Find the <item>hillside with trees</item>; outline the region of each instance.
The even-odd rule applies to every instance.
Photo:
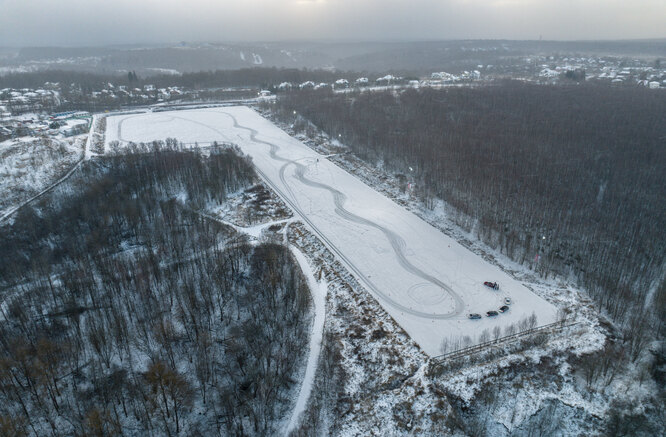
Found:
[[[627,358],[634,360],[653,336],[664,337],[666,307],[666,289],[664,282],[666,243],[663,231],[666,227],[666,124],[662,123],[666,107],[665,95],[642,89],[588,85],[566,86],[539,86],[513,82],[499,82],[492,86],[363,93],[294,92],[279,100],[275,112],[284,122],[295,123],[295,129],[308,130],[308,121],[350,147],[351,151],[370,165],[383,168],[406,188],[408,181],[428,209],[440,198],[450,206],[450,215],[459,226],[521,264],[529,266],[544,277],[555,274],[575,279],[587,289],[596,303],[620,328],[619,336]]]
[[[308,286],[288,249],[278,244],[251,244],[232,228],[194,213],[206,206],[223,204],[228,194],[255,188],[257,180],[249,160],[233,150],[187,151],[161,147],[138,147],[134,152],[85,162],[77,176],[32,206],[22,209],[12,224],[0,228],[0,410],[0,435],[266,435],[275,433],[281,419],[289,412],[305,353],[311,316]]]

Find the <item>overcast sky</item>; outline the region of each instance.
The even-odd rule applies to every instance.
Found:
[[[556,40],[661,38],[666,37],[666,0],[0,0],[0,46],[38,46],[70,45],[82,46],[127,43],[147,43],[189,41],[213,41],[218,42],[249,41],[359,39],[368,40],[473,39],[544,39]]]

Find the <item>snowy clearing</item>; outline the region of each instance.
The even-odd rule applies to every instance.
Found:
[[[112,116],[107,119],[106,142],[148,142],[172,137],[186,143],[221,141],[236,143],[247,154],[251,156],[259,173],[267,182],[303,220],[418,344],[431,356],[440,354],[443,340],[468,336],[475,344],[484,330],[514,325],[535,313],[540,326],[556,321],[556,309],[511,276],[362,182],[287,134],[248,107],[227,107],[194,110]],[[498,310],[508,296],[512,302],[508,311],[490,319],[484,315],[487,311]],[[484,281],[499,282],[499,291],[484,286]],[[480,313],[481,320],[468,320],[467,313]]]

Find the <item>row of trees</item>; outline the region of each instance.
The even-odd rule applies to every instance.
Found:
[[[0,228],[0,294],[3,300],[0,328],[0,430],[12,435],[149,435],[270,434],[290,407],[297,373],[304,358],[309,320],[309,295],[305,281],[286,247],[273,244],[251,245],[232,229],[191,212],[208,203],[223,203],[227,193],[251,187],[257,179],[249,161],[232,150],[213,150],[208,157],[197,151],[164,150],[163,143],[151,147],[136,145],[138,152],[86,162],[79,177],[33,208],[22,209],[12,226]]]
[[[142,77],[131,71],[125,75],[96,74],[83,72],[51,70],[27,73],[16,73],[0,76],[0,89],[43,88],[48,81],[59,93],[58,98],[47,98],[30,104],[10,99],[8,92],[6,97],[8,110],[14,114],[20,114],[25,112],[83,110],[93,112],[117,109],[129,106],[152,104],[165,97],[157,90],[168,87],[180,87],[186,89],[185,94],[173,93],[168,100],[188,101],[197,100],[225,100],[255,98],[259,88],[264,89],[277,90],[278,85],[283,82],[298,84],[307,81],[331,83],[341,77],[346,77],[351,80],[359,76],[351,73],[336,73],[326,70],[310,70],[267,68],[246,68],[237,70],[205,71],[180,75],[165,75]],[[109,88],[109,84],[127,87],[128,92],[115,90],[115,94],[99,92]],[[144,85],[154,85],[153,90],[144,89]],[[142,91],[135,91],[136,87]]]
[[[344,72],[336,72],[328,70],[314,70],[291,68],[245,68],[234,70],[224,70],[193,72],[180,75],[167,74],[144,77],[136,75],[133,71],[124,76],[120,75],[59,70],[48,70],[25,73],[10,73],[0,77],[0,89],[7,88],[42,88],[46,82],[59,83],[64,85],[75,84],[86,90],[92,91],[104,89],[108,83],[138,87],[148,84],[158,87],[185,87],[191,89],[200,89],[230,87],[268,87],[285,82],[297,84],[307,81],[322,82],[330,83],[342,77],[349,79],[354,79],[358,77],[358,73]]]
[[[626,342],[644,345],[647,332],[663,336],[666,310],[666,289],[663,276],[666,263],[666,240],[662,231],[666,226],[666,146],[666,126],[662,121],[666,108],[664,95],[646,90],[589,85],[571,86],[540,86],[505,81],[487,87],[407,90],[398,94],[386,92],[338,95],[327,91],[291,93],[278,101],[276,112],[285,121],[294,122],[294,110],[337,139],[338,135],[362,159],[396,174],[396,180],[415,180],[416,192],[428,207],[441,198],[454,208],[452,217],[462,228],[474,232],[486,243],[546,276],[554,273],[578,279],[588,290],[599,306],[623,326]]]

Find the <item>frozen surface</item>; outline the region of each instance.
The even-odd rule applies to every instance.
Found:
[[[376,298],[391,315],[430,356],[439,355],[442,339],[468,336],[477,343],[482,330],[508,326],[536,313],[539,325],[555,322],[556,309],[499,268],[473,253],[415,215],[387,198],[287,134],[246,106],[112,116],[107,119],[106,141],[145,142],[173,137],[185,143],[235,142],[253,161],[260,174]],[[505,297],[510,297],[513,302],[509,311],[494,318],[467,320],[467,314],[498,310]],[[498,281],[501,290],[495,291],[484,286],[483,281]]]

